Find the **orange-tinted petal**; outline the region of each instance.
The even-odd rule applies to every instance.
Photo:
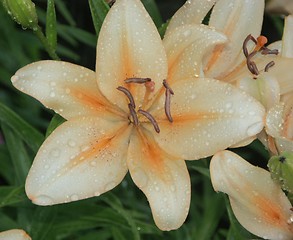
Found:
[[[0,235],[0,239],[3,240],[31,240],[30,236],[26,235],[28,234],[23,230],[19,229],[12,229],[14,230],[9,230],[1,232]]]
[[[268,239],[276,239],[288,240],[293,239],[292,211],[290,209],[292,206],[288,199],[281,189],[271,178],[270,173],[263,169],[253,166],[237,155],[228,151],[218,152],[212,159],[210,167],[212,184],[215,190],[223,192],[229,195],[230,202],[234,213],[239,222],[249,231],[258,236]]]
[[[229,41],[225,44],[221,46],[217,46],[214,50],[212,55],[207,63],[205,72],[207,77],[217,78],[227,74],[227,73],[231,71],[245,58],[242,49],[243,42],[248,35],[251,34],[256,37],[260,35],[263,17],[264,5],[264,0],[250,0],[246,1],[240,0],[219,0],[213,9],[209,23],[209,25],[215,27],[217,31],[221,32],[226,35]]]
[[[264,117],[264,109],[260,103],[250,96],[229,84],[211,79],[185,79],[187,80],[172,83],[171,86],[175,94],[171,98],[171,114],[173,117],[173,124],[168,121],[163,108],[166,96],[162,96],[157,104],[150,109],[151,112],[158,122],[161,132],[158,134],[153,134],[160,147],[170,154],[185,159],[191,160],[209,156],[220,150],[226,149],[228,147],[254,136],[263,129]],[[158,109],[157,106],[163,106]]]
[[[137,105],[140,105],[143,101],[146,88],[141,84],[127,84],[123,81],[127,78],[151,78],[155,84],[155,88],[150,97],[161,87],[163,79],[167,77],[167,63],[166,56],[159,33],[151,18],[148,14],[139,0],[121,0],[116,2],[107,15],[102,26],[98,40],[97,51],[96,72],[99,86],[103,94],[113,103],[128,111],[128,99],[121,93],[116,90],[117,86],[123,86],[129,88]]]
[[[287,17],[286,16],[285,22],[283,35],[282,42],[282,56],[285,57],[293,58],[293,16],[291,15]],[[293,7],[293,2],[292,5]]]
[[[55,130],[45,141],[38,152],[26,181],[26,192],[28,196],[35,204],[42,205],[49,205],[79,200],[99,195],[110,190],[120,183],[127,172],[126,159],[129,137],[131,129],[126,122],[117,121],[110,116],[106,118],[98,118],[94,116],[88,116],[67,121]]]
[[[83,67],[69,63],[56,61],[39,61],[24,67],[17,71],[11,80],[14,86],[21,91],[34,97],[44,104],[47,107],[52,109],[67,119],[80,116],[95,114],[100,114],[107,109],[109,110],[116,111],[115,106],[111,105],[101,94],[97,85],[95,73],[92,71]],[[121,112],[117,114],[123,114]]]
[[[203,25],[197,25],[186,25],[179,27],[174,31],[166,36],[163,41],[166,50],[168,61],[169,68],[168,77],[169,82],[175,81],[192,77],[198,77],[203,74],[202,64],[204,56],[209,52],[217,45],[226,42],[226,38],[222,33],[216,32],[213,28]]]
[[[191,189],[190,188],[190,179],[184,160],[172,157],[158,147],[151,134],[146,131],[135,131],[131,138],[127,159],[129,170],[132,178],[135,183],[144,193],[148,199],[156,225],[162,230],[170,230],[179,228],[185,220],[189,209]]]
[[[176,28],[186,25],[193,24],[201,24],[205,16],[206,16],[217,0],[208,0],[210,1],[202,0],[189,0],[177,11],[171,19],[167,29],[166,34],[167,35],[175,30],[177,30]]]

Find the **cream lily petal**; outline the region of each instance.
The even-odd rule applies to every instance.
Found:
[[[146,131],[134,133],[131,138],[127,160],[129,170],[132,178],[135,183],[145,194],[150,204],[156,225],[162,230],[170,230],[179,228],[182,225],[186,218],[188,213],[190,202],[191,191],[190,186],[190,178],[184,160],[175,158],[169,155],[158,147],[151,134]]]
[[[13,230],[8,230],[0,233],[0,239],[3,240],[31,240],[30,236],[28,236],[28,235],[24,230],[18,229],[11,229]]]
[[[126,86],[125,78],[151,78],[156,85],[153,94],[160,89],[162,81],[167,77],[167,60],[160,36],[152,20],[139,0],[119,0],[114,5],[109,12],[106,17],[99,36],[97,47],[97,53],[96,72],[99,86],[102,92],[109,100],[123,109],[127,109],[127,99],[122,94],[114,90],[119,86]],[[146,88],[138,84],[133,84],[127,88],[131,91],[137,105],[140,105],[145,95]]]
[[[45,106],[54,110],[65,118],[69,119],[74,117],[98,113],[101,114],[109,105],[106,99],[100,93],[97,85],[95,73],[92,71],[83,67],[69,63],[56,61],[40,61],[26,66],[17,71],[11,80],[14,86],[18,89],[32,96],[42,102]]]
[[[239,142],[255,135],[262,130],[264,119],[264,109],[262,105],[250,96],[229,84],[221,82],[216,80],[204,78],[205,79],[189,79],[171,84],[174,94],[171,100],[171,112],[174,122],[170,123],[163,114],[163,110],[154,108],[149,110],[157,120],[161,130],[160,134],[155,134],[154,136],[159,145],[167,152],[173,155],[189,160],[197,159],[209,156],[220,150],[222,150]],[[158,106],[164,106],[164,96],[160,98]]]
[[[250,34],[254,36],[259,36],[262,24],[264,7],[264,0],[245,0],[247,1],[239,0],[219,0],[213,9],[210,20],[209,25],[215,27],[217,31],[219,31],[226,35],[229,40],[228,43],[221,46],[217,46],[214,51],[206,66],[206,76],[217,78],[233,70],[244,58],[242,47],[244,39]]]
[[[237,155],[228,151],[223,151],[214,155],[211,161],[210,168],[212,183],[215,191],[220,191],[228,194],[234,214],[240,223],[249,231],[258,236],[268,239],[276,239],[289,240],[293,238],[293,225],[289,221],[292,217],[291,204],[279,186],[271,178],[270,173],[263,169],[253,166]]]
[[[169,24],[165,35],[167,35],[172,32],[178,27],[191,24],[201,24],[205,16],[206,16],[217,0],[208,0],[210,1],[202,0],[188,0],[174,15],[171,19]]]
[[[168,61],[169,68],[168,77],[168,81],[171,82],[174,80],[179,81],[177,80],[193,77],[197,77],[202,75],[202,60],[205,55],[209,52],[217,45],[226,42],[226,37],[222,34],[216,31],[212,28],[205,25],[185,25],[178,28],[174,31],[166,36],[163,41],[164,46],[166,50]]]
[[[237,82],[237,86],[241,89],[247,93],[252,96],[263,104],[267,110],[280,101],[280,88],[278,83],[277,80],[268,73],[264,73],[260,75],[255,79],[251,76],[246,77],[241,79]]]
[[[127,171],[126,158],[129,137],[131,129],[127,122],[117,121],[110,116],[104,119],[93,116],[88,116],[67,121],[55,130],[45,141],[41,147],[34,161],[27,178],[25,187],[27,195],[35,204],[42,205],[49,205],[79,200],[99,195],[113,188],[122,181]]]
[[[286,17],[285,21],[284,30],[282,41],[282,56],[284,57],[293,58],[293,16],[291,15],[287,17]],[[293,7],[293,2],[292,5]]]

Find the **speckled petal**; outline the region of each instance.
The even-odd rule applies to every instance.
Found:
[[[173,123],[169,122],[164,114],[164,110],[153,107],[150,111],[158,122],[161,132],[158,134],[154,134],[155,139],[164,150],[170,154],[189,160],[197,159],[208,156],[255,135],[262,130],[264,119],[264,109],[262,105],[253,98],[229,84],[214,80],[206,79],[187,79],[178,83],[171,84],[174,94],[171,99],[171,113],[173,117]],[[162,96],[158,105],[164,106],[165,97]]]
[[[94,114],[100,114],[108,108],[114,110],[114,106],[110,106],[106,99],[101,94],[97,86],[95,73],[92,71],[83,67],[69,63],[56,61],[39,61],[24,67],[17,71],[11,80],[14,86],[21,91],[34,97],[44,104],[47,107],[52,109],[67,119],[79,116]]]
[[[285,18],[284,32],[283,33],[282,44],[282,56],[284,57],[293,58],[293,16],[291,15]],[[293,2],[292,5],[293,7]]]
[[[188,0],[174,15],[171,19],[167,29],[166,34],[167,35],[172,32],[178,27],[191,24],[201,24],[204,18],[213,6],[217,0]]]
[[[28,175],[25,186],[27,195],[35,204],[42,205],[50,205],[83,199],[99,195],[110,190],[120,183],[124,177],[127,171],[126,160],[126,155],[128,147],[128,142],[131,129],[126,122],[117,121],[109,116],[108,118],[100,118],[89,116],[90,117],[77,118],[67,121],[55,130],[45,141],[38,152]]]
[[[203,25],[185,25],[178,28],[170,34],[165,37],[163,41],[164,46],[166,50],[168,61],[169,68],[168,77],[168,81],[170,82],[174,80],[178,81],[181,79],[185,79],[191,77],[198,77],[203,74],[202,66],[202,62],[205,55],[213,49],[216,45],[224,43],[227,39],[222,33],[216,32],[213,28]]]
[[[241,89],[247,93],[252,96],[263,104],[267,110],[271,108],[272,106],[280,101],[280,88],[278,83],[277,80],[268,73],[263,73],[255,79],[251,76],[248,76],[245,78],[240,79],[237,83],[237,86]]]
[[[257,38],[260,34],[263,18],[264,4],[264,0],[219,0],[213,9],[210,20],[209,25],[215,27],[217,31],[221,32],[227,36],[229,40],[227,44],[215,48],[211,57],[207,63],[205,71],[208,77],[218,78],[226,74],[231,71],[245,58],[242,49],[243,42],[248,35],[251,34]]]
[[[30,236],[26,235],[28,234],[23,230],[19,229],[12,229],[14,230],[9,230],[1,232],[0,235],[0,239],[3,240],[31,240]]]
[[[210,167],[212,184],[215,190],[223,192],[229,195],[230,202],[234,213],[239,222],[249,231],[256,235],[266,239],[289,240],[293,238],[293,225],[289,218],[292,218],[291,204],[279,186],[271,178],[270,173],[263,169],[253,166],[237,155],[228,151],[218,152],[212,159]]]
[[[151,78],[155,84],[155,88],[150,97],[161,87],[163,79],[167,77],[167,62],[165,53],[160,36],[152,20],[139,0],[121,0],[116,2],[109,12],[105,19],[99,36],[97,48],[97,57],[96,68],[98,83],[103,94],[113,103],[128,111],[127,105],[129,101],[124,94],[115,89],[119,86],[128,86],[133,95],[137,105],[141,105],[146,89],[143,84],[125,84],[124,80],[127,78]]]
[[[127,162],[131,176],[136,185],[142,190],[148,199],[156,225],[162,230],[171,230],[179,228],[183,223],[187,216],[189,208],[191,191],[190,186],[190,178],[184,160],[175,158],[169,155],[158,147],[151,134],[146,131],[141,132],[136,132],[132,135],[128,153]]]

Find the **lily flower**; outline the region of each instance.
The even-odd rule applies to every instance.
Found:
[[[280,100],[280,96],[293,91],[293,83],[290,70],[293,66],[293,59],[288,58],[289,52],[293,53],[286,47],[282,49],[282,54],[279,54],[280,46],[280,42],[276,42],[268,47],[265,47],[267,40],[265,36],[260,36],[264,10],[264,0],[213,0],[209,1],[201,0],[189,0],[178,11],[172,18],[166,32],[164,41],[177,31],[188,26],[192,28],[200,25],[207,14],[211,11],[208,26],[227,37],[227,41],[217,45],[204,55],[199,63],[198,56],[195,49],[190,56],[190,62],[194,62],[197,64],[190,67],[190,75],[195,74],[196,66],[201,66],[201,72],[202,76],[209,77],[234,84],[250,94],[261,102],[268,109]],[[287,32],[284,37],[288,39],[291,34]],[[167,49],[175,47],[168,45]],[[200,45],[200,43],[195,42],[194,45]],[[189,49],[193,48],[189,45]]]
[[[155,25],[139,0],[117,0],[108,13],[101,29],[97,45],[96,72],[70,63],[53,61],[41,61],[28,65],[17,71],[12,80],[15,87],[39,100],[47,107],[62,115],[67,121],[55,130],[45,141],[38,152],[26,180],[26,193],[33,203],[40,205],[49,205],[69,202],[100,195],[112,189],[120,183],[129,170],[131,176],[136,185],[144,192],[150,204],[155,222],[160,229],[169,230],[179,228],[185,220],[188,213],[190,201],[190,179],[184,159],[191,160],[202,158],[256,135],[263,128],[264,110],[261,104],[251,97],[229,84],[214,80],[191,77],[175,78],[184,67],[179,60],[174,59],[172,77],[169,77],[168,63],[165,50]],[[206,27],[201,27],[202,31],[199,37],[204,41],[206,36],[210,36],[202,48],[209,49],[217,43],[226,40],[222,35]],[[181,52],[180,35],[171,41],[177,41]]]
[[[3,240],[31,240],[30,236],[23,230],[19,229],[12,229],[14,230],[9,230],[1,232],[0,233],[0,239]]]
[[[289,240],[293,239],[293,211],[291,203],[281,189],[280,186],[273,181],[269,172],[261,168],[252,165],[237,155],[229,151],[221,151],[214,155],[211,161],[210,168],[212,183],[215,191],[220,191],[228,194],[233,212],[242,226],[252,233],[265,239],[284,240]]]

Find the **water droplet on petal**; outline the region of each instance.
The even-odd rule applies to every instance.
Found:
[[[53,149],[52,151],[51,149],[50,155],[53,157],[59,157],[60,155],[60,150],[58,149]]]
[[[261,131],[263,127],[263,123],[262,122],[258,122],[256,123],[255,123],[252,125],[248,127],[247,132],[246,132],[248,136],[252,136],[255,135]]]
[[[46,195],[40,195],[34,198],[34,197],[31,198],[33,203],[37,204],[38,205],[52,205],[54,204],[54,200],[50,197]]]
[[[79,200],[79,196],[76,194],[74,194],[70,196],[71,201],[75,201]]]
[[[76,145],[76,142],[74,140],[70,139],[69,141],[68,139],[68,146],[73,147],[77,146]]]

